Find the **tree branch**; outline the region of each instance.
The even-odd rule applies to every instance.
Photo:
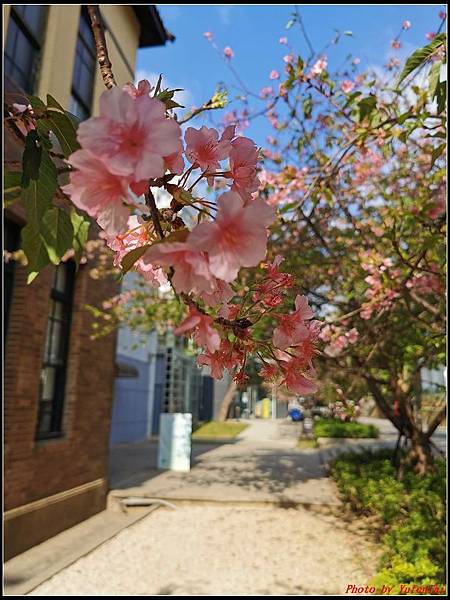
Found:
[[[112,71],[112,64],[109,57],[105,36],[105,31],[100,12],[99,5],[88,5],[87,7],[91,22],[91,24],[96,46],[97,58],[104,84],[109,90],[117,85]]]

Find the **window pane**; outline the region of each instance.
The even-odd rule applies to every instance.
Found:
[[[41,378],[37,432],[37,438],[53,437],[61,433],[64,402],[67,359],[72,303],[73,286],[75,274],[75,264],[70,261],[58,266],[55,271],[50,303]]]
[[[13,8],[20,16],[26,26],[35,37],[39,43],[41,40],[43,27],[46,10],[46,6],[40,5],[15,5]]]
[[[26,92],[31,94],[34,90],[34,86],[43,33],[46,11],[47,7],[40,5],[14,5],[11,10],[5,46],[5,70],[10,79],[19,85]]]
[[[92,103],[93,93],[96,69],[96,64],[95,43],[86,12],[83,6],[80,17],[79,28],[72,82],[72,108],[71,112],[82,119],[88,118]]]
[[[55,389],[56,371],[56,367],[44,367],[41,372],[41,397],[42,401],[52,401],[54,394]]]

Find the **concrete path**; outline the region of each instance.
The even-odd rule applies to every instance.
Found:
[[[126,529],[113,539],[80,560],[34,590],[31,594],[40,596],[157,595],[344,595],[349,584],[366,585],[376,570],[377,550],[367,543],[367,532],[354,530],[338,517],[302,508],[295,509],[212,506],[184,506],[176,510],[159,509],[138,523]]]
[[[28,593],[43,582],[70,565],[83,556],[93,551],[106,541],[112,538],[124,529],[132,525],[155,510],[157,506],[137,508],[130,512],[104,511],[70,528],[17,556],[4,563],[4,595],[23,595]]]
[[[194,444],[194,465],[189,473],[157,472],[150,463],[150,456],[147,455],[148,472],[140,470],[135,476],[116,481],[110,495],[111,500],[133,496],[159,498],[175,501],[229,502],[239,503],[244,502],[280,504],[287,506],[302,504],[339,505],[334,483],[328,478],[319,451],[312,449],[300,449],[296,447],[300,431],[297,424],[284,420],[250,420],[248,428],[241,433],[235,442],[213,446],[209,444],[202,450],[202,443]]]

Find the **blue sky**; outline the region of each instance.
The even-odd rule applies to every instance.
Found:
[[[157,5],[167,29],[176,36],[176,41],[160,48],[149,48],[138,52],[137,73],[156,74],[161,73],[172,87],[184,88],[186,92],[181,99],[187,105],[199,105],[212,95],[218,82],[232,83],[234,77],[226,65],[203,36],[204,31],[211,31],[219,48],[230,46],[234,52],[233,64],[248,88],[258,93],[262,87],[270,85],[269,74],[272,69],[283,71],[283,57],[289,50],[278,42],[281,36],[287,36],[290,43],[300,55],[307,55],[307,48],[298,28],[285,29],[295,5]],[[405,18],[411,22],[411,29],[402,33],[402,48],[395,55],[405,59],[416,47],[427,44],[425,33],[438,29],[439,23],[438,13],[445,8],[442,4],[422,5],[298,5],[306,30],[315,50],[319,51],[330,41],[336,30],[353,32],[353,37],[342,37],[341,42],[327,51],[330,68],[339,67],[349,54],[361,59],[360,67],[384,65],[388,56],[395,53],[390,48],[390,42],[398,33]],[[264,145],[269,129],[263,119],[256,119],[245,133],[254,138],[258,145]],[[199,119],[190,123],[198,128],[202,123]]]

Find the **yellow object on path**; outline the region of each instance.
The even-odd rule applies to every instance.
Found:
[[[269,398],[264,398],[262,401],[262,418],[263,418],[267,419],[271,417],[271,402]]]

